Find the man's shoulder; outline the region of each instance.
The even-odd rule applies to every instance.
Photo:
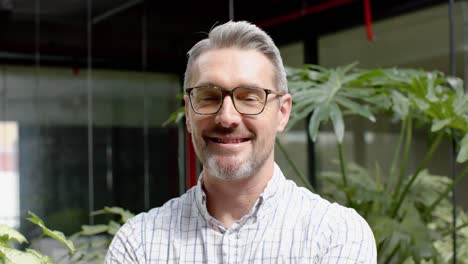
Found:
[[[326,210],[333,204],[331,202],[317,194],[304,187],[297,186],[296,183],[291,180],[286,180],[283,186],[284,190],[283,195],[284,195],[283,199],[290,200],[289,204],[291,205],[291,201],[294,204],[300,204],[300,207],[308,211],[315,211],[316,214],[318,209],[319,211]]]
[[[132,218],[128,220],[126,224],[127,228],[138,229],[143,229],[148,228],[148,225],[152,225],[152,228],[162,227],[170,222],[174,222],[176,220],[181,218],[179,217],[188,213],[192,210],[194,205],[194,201],[192,197],[194,189],[192,188],[182,195],[178,197],[172,199],[168,201],[160,207],[156,207],[147,212],[140,213]]]
[[[325,242],[331,247],[335,245],[339,245],[347,250],[355,250],[349,245],[360,245],[371,253],[370,255],[374,254],[372,258],[375,258],[375,242],[372,230],[366,221],[355,209],[344,206],[321,197],[320,195],[313,193],[305,188],[296,186],[294,183],[286,182],[286,188],[290,188],[288,193],[294,198],[287,204],[289,219],[294,220],[290,212],[295,211],[302,221],[302,224],[306,226],[312,237],[327,238],[329,239],[320,242]]]
[[[186,219],[192,217],[194,209],[193,197],[194,187],[181,196],[170,200],[160,207],[155,208],[147,212],[141,213],[128,220],[118,231],[114,237],[109,249],[107,256],[107,263],[117,260],[130,259],[137,263],[143,260],[146,256],[146,254],[155,248],[167,247],[170,244],[161,244],[161,241],[172,241],[174,237],[181,232],[179,228],[185,226],[180,224],[181,219]]]
[[[318,220],[318,222],[321,216],[327,223],[332,223],[341,224],[344,222],[358,222],[365,221],[353,208],[349,208],[332,201],[330,201],[317,194],[312,192],[306,188],[297,186],[294,182],[287,180],[285,185],[288,190],[286,193],[293,195],[294,202],[288,204],[288,206],[296,206],[299,208],[303,215],[307,215],[314,216],[313,219]]]

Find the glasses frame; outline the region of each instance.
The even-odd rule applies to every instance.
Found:
[[[280,97],[286,94],[285,93],[277,92],[269,89],[254,87],[243,87],[245,86],[236,87],[232,90],[228,90],[218,86],[214,85],[203,85],[184,89],[187,95],[188,95],[191,107],[194,112],[200,115],[213,115],[218,113],[221,109],[223,105],[225,96],[229,95],[237,112],[243,115],[257,115],[261,114],[264,110],[268,99],[268,95],[271,94],[277,95]],[[258,113],[252,114],[243,113],[239,111],[236,105],[236,101],[233,96],[235,90],[240,89],[238,88],[257,90],[263,90],[265,93],[265,98],[262,109]],[[218,108],[215,112],[206,114],[207,113],[200,113],[196,111],[193,105],[191,92],[195,89],[200,88],[207,88],[207,87],[211,88],[215,88],[222,92],[222,98]]]

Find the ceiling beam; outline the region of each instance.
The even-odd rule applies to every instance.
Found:
[[[92,24],[97,24],[102,21],[108,18],[124,11],[130,8],[143,2],[145,0],[133,0],[118,6],[92,18]]]

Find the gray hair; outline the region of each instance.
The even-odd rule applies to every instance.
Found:
[[[208,35],[208,38],[202,40],[195,44],[188,52],[188,60],[184,82],[184,87],[187,88],[190,86],[193,79],[193,67],[194,63],[199,56],[204,53],[211,50],[218,49],[235,47],[244,50],[255,50],[263,54],[273,64],[275,72],[275,85],[279,92],[287,92],[288,90],[286,74],[280,53],[278,49],[269,35],[261,29],[251,23],[244,21],[235,22],[230,21],[212,29]]]

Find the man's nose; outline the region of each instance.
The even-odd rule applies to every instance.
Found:
[[[215,122],[219,124],[224,127],[229,128],[237,127],[239,124],[241,119],[241,115],[235,108],[232,97],[230,96],[225,96],[223,99],[223,103],[215,118]]]

